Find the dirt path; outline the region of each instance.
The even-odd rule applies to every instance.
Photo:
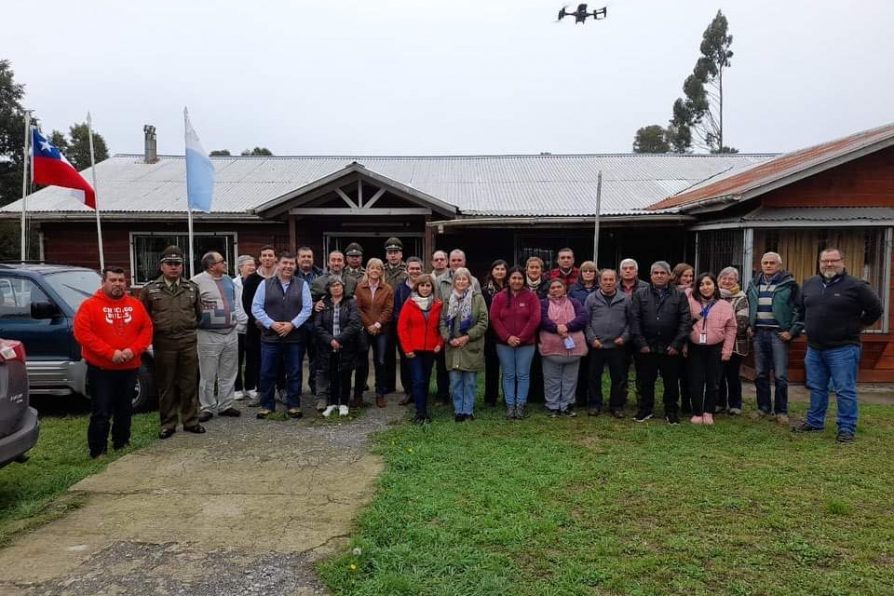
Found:
[[[383,462],[368,451],[368,436],[405,415],[405,409],[392,403],[385,409],[370,408],[350,422],[324,421],[307,408],[302,422],[255,421],[254,410],[245,408],[241,419],[214,419],[206,425],[209,432],[200,436],[181,433],[114,462],[103,472],[79,482],[70,491],[87,499],[84,507],[19,539],[0,552],[0,594],[187,594],[194,595],[251,594],[326,594],[326,590],[313,573],[312,563],[344,546],[359,508],[370,499]]]

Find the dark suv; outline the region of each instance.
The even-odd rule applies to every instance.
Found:
[[[101,276],[95,271],[80,267],[40,264],[0,264],[0,337],[19,340],[25,345],[29,380],[32,395],[89,395],[86,383],[86,363],[81,357],[81,350],[73,335],[73,318],[80,304],[101,286]],[[139,372],[134,405],[135,410],[147,410],[154,406],[156,398],[152,374],[152,353],[147,351],[142,360],[142,366]]]

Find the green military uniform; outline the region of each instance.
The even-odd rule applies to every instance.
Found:
[[[197,340],[196,328],[202,315],[202,305],[198,286],[184,277],[170,283],[163,275],[143,287],[141,299],[152,320],[154,328],[153,343],[156,387],[158,392],[161,435],[170,436],[177,427],[178,413],[184,429],[196,431],[201,428],[198,421],[198,398],[197,391],[198,369]],[[162,261],[174,262],[178,255],[182,263],[182,251],[176,247],[168,247],[162,254]]]

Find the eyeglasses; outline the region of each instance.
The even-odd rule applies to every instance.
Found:
[[[218,260],[212,263],[214,265],[225,263],[226,263],[226,260],[224,259],[220,259],[222,260]]]
[[[821,259],[820,262],[822,264],[834,264],[842,261],[843,259],[839,258],[837,259]]]

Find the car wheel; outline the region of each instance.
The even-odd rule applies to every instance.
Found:
[[[135,412],[142,412],[151,410],[157,406],[157,397],[153,374],[153,367],[150,360],[144,358],[138,373],[132,405]]]

